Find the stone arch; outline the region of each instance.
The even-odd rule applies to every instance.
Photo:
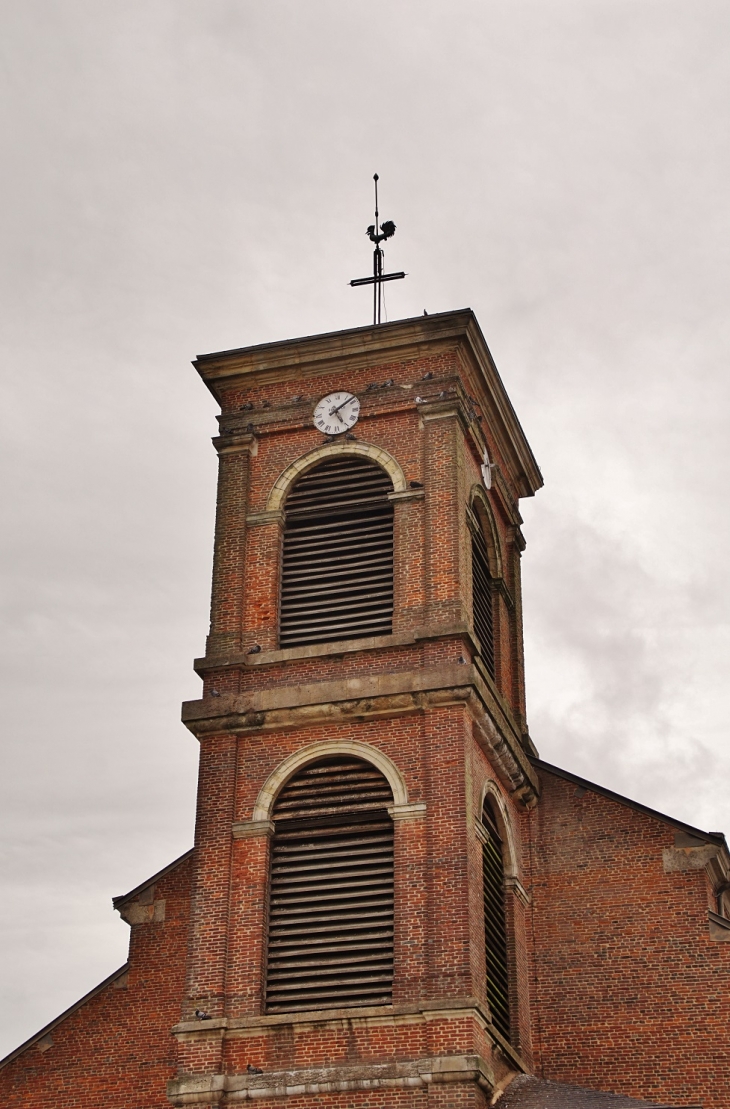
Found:
[[[517,854],[514,834],[508,810],[498,786],[494,781],[488,780],[483,788],[479,812],[480,820],[485,801],[489,799],[493,804],[504,846],[504,869],[505,877],[518,878]]]
[[[490,565],[490,572],[493,579],[497,580],[503,578],[503,561],[501,543],[492,507],[482,484],[475,484],[472,488],[469,501],[473,514],[481,525],[485,536]]]
[[[346,441],[326,444],[307,453],[289,465],[276,480],[269,495],[266,507],[266,512],[276,512],[281,510],[288,491],[293,482],[304,472],[325,459],[342,455],[351,455],[370,459],[383,468],[389,475],[393,483],[394,492],[404,492],[407,488],[407,483],[402,469],[397,461],[383,448],[357,441],[353,442]]]
[[[351,755],[369,762],[382,772],[390,785],[393,795],[394,806],[408,805],[407,788],[402,775],[394,763],[383,752],[368,744],[359,741],[329,740],[311,744],[287,757],[270,775],[260,790],[253,810],[252,821],[270,821],[274,801],[280,789],[289,778],[304,765],[317,759],[340,754]]]

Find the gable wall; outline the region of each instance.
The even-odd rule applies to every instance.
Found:
[[[730,1066],[730,944],[711,939],[707,911],[712,908],[705,868],[664,873],[663,851],[675,847],[675,830],[670,825],[540,769],[542,792],[538,807],[524,817],[532,905],[527,923],[532,963],[533,1043],[538,1073],[544,1077],[680,1106],[702,1104],[705,1109],[728,1109],[727,1076]]]

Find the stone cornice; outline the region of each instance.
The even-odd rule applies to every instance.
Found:
[[[421,712],[460,702],[471,712],[479,742],[487,753],[504,785],[528,806],[535,803],[538,792],[538,779],[523,748],[515,723],[503,708],[490,685],[473,665],[457,663],[339,680],[277,686],[244,694],[228,694],[183,703],[182,720],[200,740],[209,735],[225,733],[239,734],[299,727],[318,722],[349,722]]]
[[[299,377],[326,373],[345,362],[352,368],[383,364],[388,361],[414,359],[434,352],[434,346],[440,343],[454,349],[456,339],[464,335],[473,316],[471,308],[458,311],[414,318],[376,326],[369,326],[326,333],[200,355],[193,364],[212,393],[220,401],[222,387],[244,380],[259,384]]]
[[[245,452],[249,453],[253,456],[257,456],[258,446],[258,439],[254,433],[246,431],[241,433],[232,433],[227,436],[220,436],[214,437],[212,441],[215,448],[219,455],[224,455]]]

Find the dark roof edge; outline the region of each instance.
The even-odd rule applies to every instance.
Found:
[[[127,901],[131,899],[175,869],[179,865],[192,855],[194,848],[191,848],[182,855],[152,876],[124,895],[119,895],[112,898],[113,907],[117,909]]]
[[[86,1003],[117,979],[123,976],[129,970],[129,964],[125,963],[106,978],[39,1031],[15,1049],[8,1055],[0,1060],[0,1069],[7,1065],[49,1033]]]
[[[720,832],[707,832],[651,808],[627,797],[533,756],[529,756],[532,764],[537,768],[572,782],[618,803],[654,818],[664,823],[714,843],[725,843],[725,835]]]

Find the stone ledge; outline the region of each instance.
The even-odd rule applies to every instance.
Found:
[[[376,1064],[372,1063],[274,1071],[257,1075],[187,1075],[168,1081],[167,1096],[174,1106],[218,1104],[225,1096],[226,1103],[253,1099],[309,1095],[383,1088],[424,1088],[433,1083],[475,1083],[489,1094],[494,1089],[495,1081],[492,1069],[482,1057],[477,1055],[443,1055],[416,1060]]]
[[[418,489],[409,489],[401,491],[396,491],[388,494],[388,500],[392,502],[406,502],[425,498],[425,488]]]
[[[426,814],[427,806],[425,802],[416,802],[405,804],[388,806],[388,812],[393,820],[406,820],[423,818]]]
[[[227,455],[235,453],[247,452],[256,457],[258,450],[258,441],[255,433],[249,432],[235,432],[232,434],[220,435],[213,438],[212,441],[215,448],[219,455]]]
[[[518,1052],[492,1024],[491,1015],[486,1001],[473,997],[461,997],[404,1002],[381,1006],[364,1006],[325,1010],[320,1009],[287,1013],[215,1018],[211,1021],[183,1021],[173,1027],[170,1032],[179,1040],[236,1039],[260,1036],[286,1025],[302,1034],[323,1027],[347,1031],[358,1028],[387,1027],[396,1028],[406,1025],[439,1021],[472,1019],[476,1021],[481,1029],[487,1033],[503,1056],[518,1071],[527,1071],[528,1067]]]
[[[196,673],[203,674],[208,671],[242,667],[256,667],[278,664],[305,659],[343,655],[351,653],[414,645],[422,642],[442,639],[465,638],[475,652],[479,648],[467,624],[459,623],[450,625],[436,624],[419,625],[408,631],[401,631],[386,635],[349,639],[298,647],[264,650],[254,654],[238,651],[216,652],[194,659],[193,665]]]
[[[279,510],[274,510],[248,514],[245,521],[247,526],[256,526],[267,525],[272,523],[283,524],[284,518],[283,512]]]
[[[226,1039],[260,1035],[270,1029],[295,1026],[303,1032],[318,1027],[344,1028],[397,1027],[432,1020],[453,1020],[474,1019],[494,1040],[505,1057],[514,1062],[517,1070],[527,1070],[526,1064],[517,1051],[493,1026],[487,1002],[476,997],[445,997],[432,1000],[398,1001],[393,1005],[364,1005],[338,1009],[305,1009],[287,1013],[267,1013],[255,1016],[239,1017],[216,1017],[211,1020],[184,1020],[171,1029],[172,1035],[182,1039],[194,1039],[207,1038],[223,1027]]]
[[[181,1022],[172,1028],[171,1032],[178,1040],[198,1042],[210,1040],[222,1040],[227,1038],[229,1019],[224,1017],[209,1017],[203,1020],[195,1019]]]
[[[275,829],[273,821],[269,820],[251,820],[234,822],[232,826],[232,835],[234,839],[240,839],[264,835],[272,835]]]
[[[285,710],[306,708],[309,715],[318,710],[331,716],[331,706],[337,703],[354,702],[349,714],[359,715],[358,703],[364,700],[370,702],[370,710],[360,705],[361,711],[378,713],[377,700],[424,692],[463,688],[473,684],[473,673],[470,666],[453,662],[426,669],[415,669],[336,680],[280,685],[241,694],[224,694],[216,698],[205,698],[183,703],[182,721],[189,726],[205,722],[211,724],[214,729],[247,728],[251,726],[246,717],[253,713],[276,713]]]
[[[439,399],[427,399],[416,405],[421,419],[427,421],[449,418],[458,418],[466,430],[470,426],[461,400],[454,391],[450,396]]]
[[[461,1017],[475,1014],[489,1022],[490,1014],[485,1004],[474,997],[459,997],[429,1001],[404,1002],[387,1005],[364,1006],[306,1010],[275,1014],[267,1014],[238,1017],[220,1017],[204,1022],[194,1020],[181,1022],[172,1028],[172,1034],[180,1036],[190,1036],[207,1035],[209,1030],[225,1027],[230,1032],[251,1030],[255,1032],[284,1025],[312,1026],[326,1024],[338,1026],[344,1021],[354,1026],[365,1026],[369,1024],[397,1024],[403,1021]]]

